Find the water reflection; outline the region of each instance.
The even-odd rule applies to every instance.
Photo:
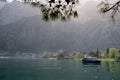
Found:
[[[88,63],[82,62],[83,66],[84,72],[88,72],[90,69],[94,69],[94,71],[98,73],[100,70],[101,63]]]
[[[82,62],[84,69],[85,73],[87,70],[88,69],[92,68],[96,69],[97,72],[101,71],[101,69],[104,69],[104,71],[113,72],[120,72],[120,62],[117,62],[111,61],[109,62],[104,62],[97,64],[99,63],[95,64],[97,63],[86,63]]]
[[[69,18],[74,18],[78,17],[78,13],[76,9],[75,11],[75,7],[77,3],[78,5],[79,1],[80,0],[48,0],[44,1],[44,4],[43,1],[33,0],[24,0],[25,5],[26,4],[29,4],[33,7],[41,8],[40,9],[42,13],[44,22],[45,21],[54,20],[60,20],[65,21],[71,19]]]
[[[107,67],[107,71],[112,72],[120,72],[120,63],[118,62],[108,62],[106,63]]]
[[[101,63],[101,65],[91,64],[84,65],[81,61],[69,60],[58,60],[60,61],[55,60],[39,59],[6,59],[1,59],[0,62],[0,80],[33,80],[110,80],[114,79],[115,80],[119,80],[120,77],[118,76],[120,73],[120,63],[106,62]],[[116,72],[110,72],[115,68],[117,68]],[[106,70],[109,69],[108,71]]]

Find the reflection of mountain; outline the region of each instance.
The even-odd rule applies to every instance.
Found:
[[[35,9],[35,10],[31,8],[27,7],[21,7],[22,4],[18,4],[17,2],[13,2],[15,3],[8,4],[4,7],[3,8],[0,12],[0,49],[7,50],[27,51],[36,51],[39,49],[44,51],[45,50],[56,50],[63,49],[78,50],[82,51],[95,49],[96,48],[105,49],[109,47],[116,47],[120,48],[120,33],[120,29],[119,25],[117,25],[113,27],[113,25],[110,25],[99,20],[93,19],[87,22],[85,23],[87,24],[80,24],[79,21],[72,21],[61,22],[57,21],[51,22],[45,22],[41,20],[41,16],[39,15],[38,14],[39,11]]]

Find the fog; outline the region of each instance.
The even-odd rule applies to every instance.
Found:
[[[0,7],[0,50],[9,51],[13,51],[18,52],[16,51],[27,52],[47,51],[55,51],[61,49],[71,50],[76,51],[89,51],[98,48],[104,50],[105,50],[112,47],[120,48],[120,34],[119,15],[115,25],[109,21],[111,19],[107,16],[99,14],[97,5],[100,4],[94,0],[86,2],[83,2],[84,4],[77,6],[77,8],[79,16],[78,18],[71,18],[70,20],[66,21],[62,21],[58,20],[54,21],[50,21],[46,22],[47,21],[42,20],[42,14],[40,10],[41,9],[31,7],[30,5],[26,5],[22,3],[15,1],[14,1],[10,3],[0,2],[0,6],[2,4]]]

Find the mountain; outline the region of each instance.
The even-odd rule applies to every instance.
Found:
[[[61,49],[73,50],[78,51],[87,51],[92,50],[96,48],[105,49],[109,47],[116,47],[120,48],[120,41],[119,43],[120,37],[120,31],[119,33],[120,27],[116,26],[107,26],[107,24],[102,22],[98,20],[94,20],[90,21],[85,24],[81,24],[77,22],[73,21],[63,22],[54,21],[56,22],[45,22],[42,20],[41,20],[40,16],[31,16],[33,17],[25,18],[24,18],[14,23],[11,23],[6,25],[0,26],[0,49],[6,50],[25,51],[36,51],[40,50],[45,51],[55,51]]]
[[[23,3],[21,3],[17,1],[14,1],[10,3],[6,3],[2,8],[0,11],[0,25],[3,25],[11,23],[19,20],[25,17],[28,17],[36,15],[40,15],[40,13],[39,9],[30,7],[30,5],[27,5]]]
[[[4,1],[0,1],[0,11],[1,9],[5,4],[5,2]]]
[[[39,9],[30,7],[30,6],[14,1],[15,2],[9,3],[4,5],[0,11],[0,50],[8,51],[12,51],[29,52],[48,51],[56,51],[61,49],[65,50],[82,51],[89,51],[98,48],[104,50],[105,50],[108,48],[113,47],[120,48],[120,31],[119,23],[117,24],[110,24],[110,22],[107,22],[98,18],[91,13],[95,13],[94,12],[90,12],[90,14],[84,14],[83,18],[84,17],[87,17],[89,19],[82,23],[80,21],[84,20],[82,19],[84,18],[73,19],[68,21],[62,22],[64,21],[50,21],[46,22],[42,20],[42,16],[39,11]],[[82,11],[82,13],[86,13],[87,9]],[[89,15],[91,14],[92,16]]]

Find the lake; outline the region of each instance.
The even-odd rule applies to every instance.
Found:
[[[119,80],[120,78],[120,63],[116,62],[103,62],[99,65],[91,64],[87,65],[83,65],[81,61],[73,60],[57,60],[39,59],[0,59],[0,80]]]

